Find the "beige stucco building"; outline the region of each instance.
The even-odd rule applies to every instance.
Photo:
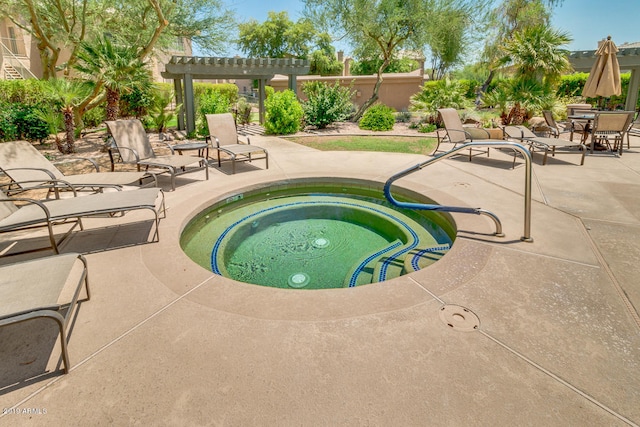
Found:
[[[23,30],[8,19],[0,19],[0,79],[16,79],[41,78],[43,74],[43,69],[35,39],[27,32]],[[169,48],[163,51],[156,50],[147,63],[155,81],[160,82],[165,81],[159,74],[165,70],[165,65],[173,55],[191,55],[192,51],[191,41],[184,38],[177,38]],[[68,58],[68,52],[62,51],[60,57],[63,62]]]

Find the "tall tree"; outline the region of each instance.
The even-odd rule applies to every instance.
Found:
[[[355,56],[362,59],[381,59],[380,65],[376,71],[377,80],[371,97],[361,105],[353,119],[357,121],[369,107],[377,101],[383,73],[402,48],[415,48],[419,43],[419,35],[422,30],[429,20],[429,12],[433,5],[435,0],[305,0],[305,15],[322,26],[338,32],[352,44]]]
[[[76,61],[80,43],[105,34],[110,34],[126,41],[129,45],[137,47],[139,59],[145,59],[156,49],[164,49],[172,46],[179,37],[190,38],[208,50],[224,50],[225,42],[233,25],[233,15],[223,7],[221,0],[58,0],[54,2],[34,0],[4,0],[0,13],[0,17],[7,17],[17,26],[30,33],[36,42],[42,62],[44,79],[56,77],[57,71],[62,70],[68,74]]]
[[[64,143],[56,137],[57,148],[61,153],[66,154],[75,152],[74,111],[82,100],[85,99],[90,90],[87,84],[83,81],[60,78],[53,78],[48,81],[47,90],[61,103],[61,110],[63,117],[65,136]]]
[[[269,11],[267,20],[260,24],[255,18],[239,25],[238,48],[248,56],[255,57],[282,58],[287,57],[304,58],[308,56],[317,33],[311,21],[307,19],[301,19],[296,22],[291,21],[286,11],[277,12]]]
[[[119,107],[120,95],[124,92],[130,91],[136,86],[150,86],[151,79],[145,63],[140,59],[136,48],[112,42],[110,37],[100,37],[92,43],[85,42],[81,44],[81,49],[78,54],[78,60],[75,67],[84,77],[95,84],[94,93],[104,88],[104,98],[107,104],[106,109],[106,120],[116,120],[119,115]]]
[[[563,0],[498,0],[495,7],[487,14],[486,21],[488,30],[483,54],[484,60],[488,64],[489,73],[478,94],[478,103],[482,94],[486,92],[496,74],[499,65],[499,61],[503,55],[501,48],[518,31],[540,25],[549,25],[551,12],[554,7],[562,4]]]
[[[551,28],[545,25],[538,25],[517,31],[501,50],[505,53],[497,63],[509,66],[513,73],[513,80],[510,85],[510,97],[513,103],[508,115],[503,121],[505,125],[512,124],[520,124],[529,117],[532,109],[536,107],[536,98],[544,101],[545,96],[551,96],[555,91],[555,86],[560,79],[561,74],[571,68],[568,58],[569,51],[561,47],[572,41],[567,33]],[[535,98],[531,96],[537,94]]]
[[[427,27],[423,33],[424,44],[431,53],[431,80],[438,80],[444,77],[453,67],[461,62],[465,51],[471,44],[471,33],[475,26],[474,16],[480,15],[476,12],[486,7],[484,2],[465,3],[459,0],[439,0],[432,12],[432,17]]]

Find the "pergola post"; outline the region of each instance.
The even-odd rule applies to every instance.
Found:
[[[625,106],[625,111],[635,111],[637,108],[638,95],[640,88],[640,68],[632,68],[631,71],[627,96]]]
[[[186,118],[186,128],[187,134],[192,134],[195,130],[195,107],[192,74],[184,74],[184,90],[185,96],[184,103],[184,107]]]
[[[288,75],[288,88],[294,92],[296,95],[297,93],[297,76],[295,75]]]
[[[174,89],[175,95],[176,105],[182,105],[177,112],[177,126],[178,130],[185,130],[185,123],[184,96],[181,80],[179,79],[174,79]]]
[[[265,121],[264,106],[264,102],[266,97],[266,93],[265,88],[267,80],[265,79],[258,79],[258,94],[259,116],[259,122],[262,126]]]

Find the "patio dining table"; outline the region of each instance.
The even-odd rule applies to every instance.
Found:
[[[567,116],[568,119],[586,121],[582,134],[581,143],[585,144],[591,129],[591,123],[595,118],[597,111],[590,113],[586,113],[572,114]],[[593,147],[591,147],[591,153],[593,153]]]

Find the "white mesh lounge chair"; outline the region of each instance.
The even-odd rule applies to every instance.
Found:
[[[575,148],[577,152],[581,154],[581,160],[580,165],[584,165],[584,159],[586,152],[586,146],[581,142],[568,141],[558,138],[539,137],[525,126],[505,126],[504,131],[507,137],[527,144],[529,145],[529,149],[532,153],[537,149],[545,150],[542,164],[546,165],[549,150],[555,157],[556,149],[557,147],[564,148]]]
[[[135,120],[121,120],[105,122],[113,139],[113,143],[110,151],[112,170],[116,169],[114,155],[117,155],[122,162],[136,164],[139,171],[143,165],[146,171],[149,168],[159,169],[171,175],[171,189],[175,191],[175,177],[181,174],[198,170],[204,169],[207,181],[209,177],[208,164],[206,158],[184,155],[185,156],[173,154],[173,149],[167,144],[172,154],[160,156],[156,155],[141,122]]]
[[[64,373],[68,373],[70,365],[67,347],[67,328],[73,313],[77,313],[76,307],[84,284],[86,291],[86,300],[90,300],[90,294],[88,282],[87,262],[82,255],[70,253],[12,264],[0,267],[0,327],[40,318],[50,318],[58,324]],[[70,301],[63,298],[64,294],[71,295]]]
[[[246,137],[246,143],[242,143],[238,136],[234,119],[231,113],[225,113],[223,114],[212,114],[206,115],[207,122],[210,136],[206,138],[211,144],[212,149],[217,150],[217,154],[218,166],[221,167],[221,153],[225,153],[229,156],[232,163],[232,174],[236,172],[236,161],[250,161],[264,158],[266,162],[266,169],[268,169],[268,154],[267,150],[259,146],[251,145],[248,137]]]
[[[437,130],[437,146],[434,153],[443,150],[439,150],[440,142],[449,142],[454,144],[453,149],[459,144],[462,144],[476,140],[481,140],[490,139],[490,133],[481,128],[469,127],[464,127],[457,112],[454,108],[444,108],[437,110],[445,127]],[[486,153],[489,157],[489,149],[469,149],[469,159],[471,162],[473,151],[479,151],[477,155]]]
[[[93,194],[79,197],[45,200],[35,200],[26,198],[8,197],[0,190],[0,233],[5,233],[41,227],[48,227],[50,246],[36,250],[52,248],[55,253],[59,253],[59,246],[77,226],[82,230],[83,226],[81,219],[85,217],[118,213],[123,214],[128,211],[146,209],[153,212],[155,223],[155,231],[151,241],[159,240],[158,229],[160,214],[165,215],[164,195],[159,188],[145,188],[132,191],[122,191]],[[54,225],[64,224],[72,226],[57,241],[54,232]],[[14,202],[22,202],[21,208],[17,206]]]
[[[35,188],[47,188],[54,191],[71,187],[77,190],[88,189],[92,191],[101,191],[105,188],[114,188],[119,190],[126,185],[140,183],[143,179],[148,180],[150,184],[157,186],[155,175],[144,172],[100,172],[97,164],[90,159],[83,159],[91,162],[95,168],[96,172],[74,175],[65,175],[30,143],[26,141],[13,141],[0,144],[0,169],[13,181],[8,187],[7,193],[13,193]],[[59,186],[60,181],[65,185]]]

